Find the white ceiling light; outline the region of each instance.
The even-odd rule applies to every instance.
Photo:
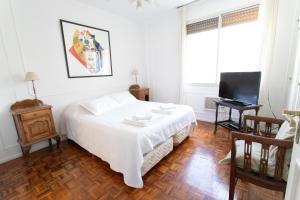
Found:
[[[129,2],[136,5],[136,9],[139,10],[141,10],[143,7],[144,2],[149,3],[153,3],[153,0],[129,0]]]

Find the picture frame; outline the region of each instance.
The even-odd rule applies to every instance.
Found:
[[[98,77],[113,76],[112,63],[111,51],[110,34],[108,30],[98,28],[69,21],[60,19],[60,24],[63,44],[68,77],[69,78],[79,78]]]

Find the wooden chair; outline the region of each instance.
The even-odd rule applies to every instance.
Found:
[[[289,140],[281,140],[272,138],[274,129],[279,129],[281,125],[284,121],[283,120],[264,117],[253,116],[246,115],[244,118],[244,124],[243,133],[236,132],[232,132],[231,160],[230,184],[229,193],[229,199],[232,200],[234,199],[235,186],[238,179],[249,182],[256,185],[273,190],[282,191],[284,194],[286,187],[286,182],[282,179],[284,164],[284,159],[286,150],[293,147],[293,141]],[[251,158],[252,144],[253,142],[262,144],[261,151],[259,167],[259,172],[254,172],[251,167]],[[273,177],[269,177],[267,174],[268,169],[269,147],[272,145],[277,146],[278,150],[276,156],[275,172]],[[242,168],[237,166],[236,161],[236,140],[244,140],[244,164]],[[244,132],[249,132],[247,124],[250,121],[252,124],[252,134],[247,134]]]

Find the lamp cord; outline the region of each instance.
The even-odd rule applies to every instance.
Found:
[[[270,94],[268,89],[267,97],[268,105],[271,112],[274,118],[277,119],[277,118],[272,109],[271,103],[270,100]]]

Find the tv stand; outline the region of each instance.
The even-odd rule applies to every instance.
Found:
[[[225,100],[221,100],[221,101],[236,105],[241,106],[247,106],[252,104],[250,104],[239,101],[234,100],[230,100],[224,99]]]
[[[215,103],[216,103],[216,107],[215,124],[214,134],[216,134],[216,133],[218,126],[221,126],[230,130],[235,131],[241,131],[243,126],[242,125],[242,116],[244,111],[249,110],[255,110],[255,114],[258,115],[258,112],[261,106],[262,105],[249,104],[251,105],[244,105],[241,102],[237,103],[237,101],[223,100],[216,100]],[[228,107],[229,109],[229,116],[228,120],[220,121],[218,121],[218,114],[219,106]],[[233,121],[231,116],[232,114],[232,109],[238,110],[239,112],[239,121],[237,122]]]

